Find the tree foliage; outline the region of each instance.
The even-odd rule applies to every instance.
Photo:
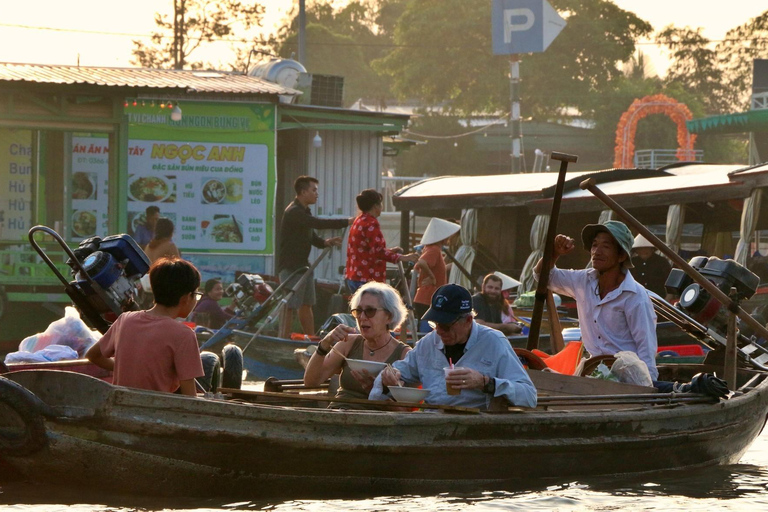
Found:
[[[211,66],[200,60],[191,60],[190,56],[205,44],[231,37],[240,32],[261,24],[265,7],[257,0],[242,1],[236,0],[181,0],[180,7],[184,12],[184,37],[181,42],[181,60],[186,68],[199,69]],[[159,30],[152,34],[150,43],[146,44],[139,40],[133,40],[132,63],[146,68],[174,68],[174,17],[157,13],[154,20]]]
[[[306,7],[306,51],[305,66],[310,73],[344,76],[345,82],[345,103],[350,104],[362,97],[383,101],[389,94],[388,81],[373,70],[370,63],[386,54],[390,48],[395,25],[406,4],[406,0],[356,0],[337,10],[329,3],[315,2]],[[280,56],[288,58],[298,52],[298,13],[295,8],[274,36],[262,42]]]
[[[724,82],[728,84],[725,90],[725,98],[727,103],[737,110],[745,110],[749,108],[749,98],[751,91],[753,59],[768,59],[768,9],[762,14],[739,26],[727,32],[725,40],[717,45],[718,64],[724,69]]]
[[[432,139],[425,145],[418,145],[404,152],[399,158],[398,175],[407,176],[466,175],[484,174],[484,163],[478,161],[478,154],[475,139],[471,136],[451,137],[465,133],[469,130],[461,123],[462,119],[455,116],[449,116],[436,113],[426,113],[412,119],[409,131],[413,136],[422,133],[431,134],[440,133],[444,138]]]
[[[396,49],[373,65],[376,69],[392,78],[395,92],[401,97],[413,97],[430,104],[447,102],[450,109],[463,114],[509,110],[509,58],[492,54],[491,15],[491,2],[468,2],[464,0],[421,0],[409,2],[399,21],[394,33]],[[606,0],[552,0],[551,4],[567,19],[567,25],[546,52],[524,56],[521,65],[521,91],[523,114],[537,118],[555,117],[560,108],[574,106],[582,109],[589,103],[588,99],[622,74],[615,63],[628,60],[635,50],[635,39],[650,34],[652,27],[646,22]]]

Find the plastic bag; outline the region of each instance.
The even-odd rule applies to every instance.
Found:
[[[61,345],[50,345],[36,352],[31,352],[21,351],[9,353],[5,359],[5,364],[16,363],[26,363],[49,362],[67,360],[73,360],[78,358],[77,352],[69,346]]]
[[[605,380],[615,381],[619,381],[618,377],[610,371],[611,370],[601,361],[589,377]]]
[[[51,323],[45,331],[25,338],[19,345],[19,351],[26,352],[36,352],[50,345],[63,345],[68,346],[78,353],[78,357],[83,357],[88,348],[101,338],[101,334],[90,329],[81,319],[78,312],[74,307],[68,306],[65,310],[65,316]]]
[[[647,366],[634,352],[628,351],[621,351],[615,354],[616,359],[611,368],[611,373],[617,376],[620,382],[645,386],[654,386]]]

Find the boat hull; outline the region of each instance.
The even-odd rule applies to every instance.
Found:
[[[448,491],[460,486],[479,490],[494,482],[500,485],[514,481],[546,478],[569,479],[608,474],[635,473],[735,463],[763,428],[768,410],[768,381],[740,397],[718,403],[636,410],[556,411],[533,410],[498,414],[452,414],[339,411],[213,401],[115,387],[86,376],[64,372],[20,372],[6,375],[31,391],[66,417],[45,420],[48,445],[34,455],[4,458],[30,478],[80,485],[98,485],[124,491],[155,494],[232,495],[247,489],[249,495],[304,494]]]

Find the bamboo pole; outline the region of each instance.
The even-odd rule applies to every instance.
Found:
[[[727,323],[727,333],[724,366],[724,377],[730,390],[735,390],[737,386],[737,340],[738,332],[736,322],[736,315],[732,312],[728,310]],[[736,291],[735,288],[731,288],[731,295],[734,295]]]

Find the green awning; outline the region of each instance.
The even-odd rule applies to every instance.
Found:
[[[708,117],[694,120],[686,122],[688,131],[695,134],[708,133],[738,133],[768,131],[768,109],[763,109],[759,110],[751,110],[746,112]]]
[[[278,130],[296,129],[313,130],[344,130],[378,132],[384,135],[397,135],[404,129],[410,119],[409,115],[376,112],[317,106],[280,104],[278,108],[278,115],[277,126]]]

